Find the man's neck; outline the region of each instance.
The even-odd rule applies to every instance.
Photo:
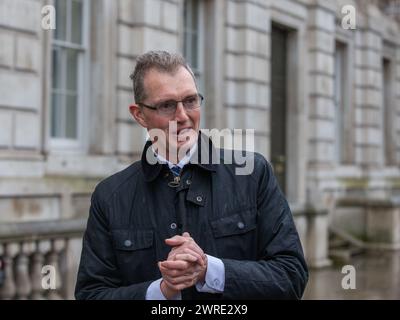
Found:
[[[191,156],[194,154],[197,149],[197,145],[195,142],[186,152],[185,154],[181,154],[179,151],[176,153],[177,157],[169,157],[169,154],[168,149],[165,156],[162,152],[157,152],[153,149],[154,152],[159,160],[163,163],[167,163],[170,167],[176,165],[182,167],[187,164],[190,160]]]

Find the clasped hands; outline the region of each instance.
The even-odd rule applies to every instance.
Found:
[[[157,263],[163,278],[160,285],[161,290],[164,296],[168,299],[174,298],[182,290],[191,287],[197,283],[197,282],[204,283],[207,266],[207,257],[188,232],[184,232],[182,236],[178,235],[165,240],[166,244],[172,247],[167,259],[167,260]]]

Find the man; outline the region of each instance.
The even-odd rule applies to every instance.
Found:
[[[224,163],[223,153],[218,151],[199,130],[202,97],[198,92],[193,72],[180,55],[155,50],[138,57],[134,73],[132,74],[135,103],[129,109],[135,120],[149,132],[150,139],[146,144],[141,159],[126,169],[102,181],[96,188],[93,194],[87,229],[84,236],[82,253],[75,294],[77,299],[301,299],[308,277],[308,273],[301,246],[288,204],[280,190],[267,161],[260,154],[250,154],[254,162],[254,169],[246,175],[236,175],[236,170],[239,165],[235,163]]]

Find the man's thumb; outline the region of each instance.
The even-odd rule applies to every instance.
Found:
[[[174,236],[174,237],[166,239],[165,240],[166,244],[172,246],[177,246],[183,244],[185,241],[186,240],[181,237]]]

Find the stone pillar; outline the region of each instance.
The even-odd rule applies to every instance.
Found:
[[[328,223],[329,223],[327,215],[328,214],[327,210],[312,210],[306,213],[307,217],[308,226],[307,226],[306,251],[307,252],[306,257],[308,263],[310,267],[317,268],[328,266],[332,263],[328,258],[328,241],[329,237],[328,230]]]
[[[383,165],[383,130],[382,126],[383,112],[382,103],[383,99],[382,92],[382,40],[379,28],[382,17],[374,17],[371,10],[367,10],[364,21],[360,19],[358,27],[356,31],[356,66],[355,89],[355,106],[356,110],[355,125],[355,148],[356,162],[365,167],[375,167]]]
[[[89,153],[97,155],[114,155],[116,150],[115,140],[116,138],[116,125],[115,120],[117,112],[116,99],[116,90],[117,74],[115,70],[117,66],[117,56],[116,56],[118,36],[117,31],[117,1],[101,0],[91,2],[91,10],[90,63],[91,70],[90,79],[91,91],[90,116],[90,121],[88,122],[90,126]]]
[[[397,106],[396,111],[395,109],[396,114],[397,114],[395,123],[397,124],[396,129],[396,135],[397,147],[396,145],[397,153],[397,163],[399,167],[400,165],[400,43],[397,47],[396,54],[397,67],[396,68],[396,80],[394,88],[394,91],[396,95],[396,100],[395,106]],[[400,28],[400,22],[399,24],[399,30]]]
[[[270,99],[270,33],[271,25],[270,18],[269,1],[238,1],[226,0],[226,48],[224,53],[225,67],[225,83],[226,93],[224,102],[227,128],[255,128],[255,150],[268,158],[269,150],[270,125],[269,121]]]
[[[307,170],[308,174],[307,185],[307,198],[312,214],[309,214],[307,238],[307,260],[312,267],[321,267],[329,264],[328,255],[328,216],[326,212],[326,202],[321,179],[324,172],[332,170],[335,164],[335,116],[334,93],[334,66],[336,15],[335,3],[323,0],[314,0],[309,8],[308,40],[309,44],[309,99],[310,103],[309,116],[309,148]]]
[[[309,72],[310,86],[309,138],[309,164],[308,166],[311,171],[316,172],[320,169],[329,169],[333,168],[335,158],[334,154],[335,126],[334,121],[335,117],[334,94],[334,63],[335,41],[335,12],[327,2],[321,1],[315,1],[315,6],[311,7],[309,11],[310,16],[309,23],[309,60],[310,68]]]

